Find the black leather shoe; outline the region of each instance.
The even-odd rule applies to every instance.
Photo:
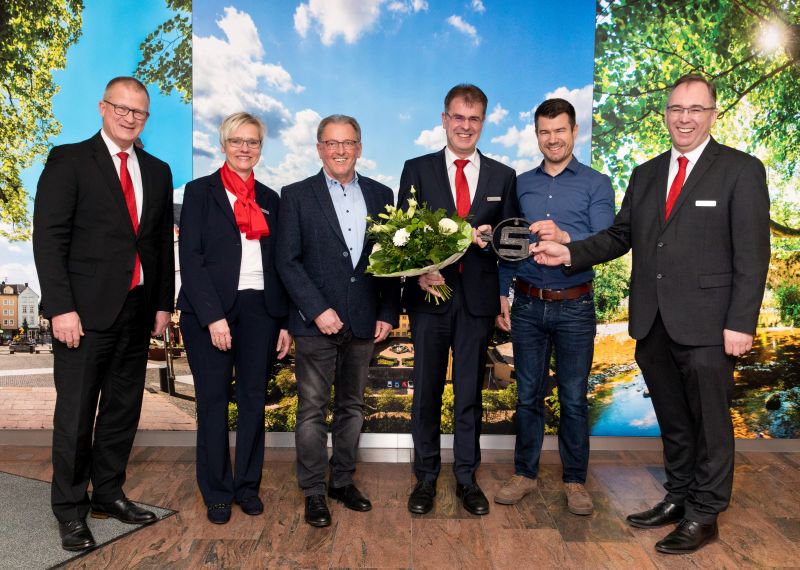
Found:
[[[462,499],[462,504],[467,511],[476,515],[485,515],[489,513],[489,504],[487,499],[483,492],[480,488],[477,483],[467,485],[457,484],[456,489],[456,496]]]
[[[59,522],[59,530],[61,538],[62,548],[68,551],[79,551],[94,548],[96,544],[92,534],[85,521],[80,519],[63,522]]]
[[[240,505],[242,511],[246,514],[252,516],[260,515],[264,511],[264,507],[263,503],[258,496],[250,496],[236,502]]]
[[[425,514],[431,511],[434,505],[434,498],[436,494],[435,484],[427,481],[418,481],[408,500],[407,507],[410,512],[416,514]]]
[[[103,519],[111,517],[116,519],[124,523],[141,525],[154,523],[158,520],[156,515],[152,512],[138,506],[125,497],[109,503],[92,503],[91,512],[92,518]]]
[[[640,528],[655,528],[676,523],[683,518],[685,511],[684,506],[670,503],[665,501],[662,501],[650,509],[642,512],[631,514],[626,517],[627,522],[632,526]]]
[[[679,523],[677,527],[663,539],[657,542],[655,546],[656,550],[663,553],[672,554],[685,554],[693,552],[699,549],[709,542],[717,539],[719,535],[717,523],[705,524],[693,521],[683,519]]]
[[[371,503],[368,498],[361,493],[353,483],[339,488],[329,487],[327,496],[340,502],[347,508],[356,511],[363,512],[370,511],[372,507]]]
[[[305,497],[305,521],[310,525],[316,527],[328,527],[331,523],[331,515],[326,503],[325,497],[322,493]]]
[[[210,522],[214,524],[225,524],[230,521],[231,515],[231,505],[226,503],[221,503],[208,506],[207,517]]]

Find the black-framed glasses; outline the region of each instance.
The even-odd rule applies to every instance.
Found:
[[[137,120],[142,121],[146,119],[150,116],[150,112],[130,108],[126,106],[122,105],[115,104],[107,100],[103,99],[104,102],[112,106],[116,115],[126,117],[129,113],[133,113],[133,118]]]
[[[671,105],[666,107],[667,112],[672,116],[677,117],[682,116],[685,111],[690,117],[695,118],[707,111],[716,110],[716,107],[705,107],[698,105],[687,107],[676,105]]]
[[[445,111],[445,115],[451,120],[457,124],[469,123],[471,125],[476,127],[481,125],[483,121],[483,117],[477,116],[471,116],[467,117],[459,114],[451,114]]]
[[[250,149],[256,149],[260,147],[263,141],[256,139],[252,139],[232,138],[227,140],[227,142],[231,147],[236,148],[241,148],[244,144]]]
[[[339,141],[331,139],[332,140],[328,140],[320,141],[320,144],[324,145],[327,150],[332,151],[337,150],[341,146],[346,150],[350,151],[356,148],[360,141],[353,140],[349,140]]]

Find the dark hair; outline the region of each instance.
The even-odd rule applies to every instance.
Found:
[[[483,106],[483,110],[482,114],[485,115],[488,105],[488,98],[482,90],[473,84],[458,84],[449,90],[444,100],[444,111],[448,112],[450,103],[456,98],[463,98],[465,103],[469,106],[479,103]]]
[[[544,101],[536,108],[534,115],[534,124],[538,129],[538,120],[542,115],[546,118],[553,119],[566,112],[569,118],[569,123],[573,128],[576,124],[576,113],[573,105],[565,99],[557,98],[552,98]]]
[[[704,84],[707,88],[711,97],[714,106],[716,106],[716,95],[717,93],[715,84],[705,77],[696,73],[689,73],[678,78],[670,88],[667,100],[678,86],[689,83],[693,83],[695,82]]]
[[[106,97],[109,90],[118,84],[124,84],[136,90],[143,92],[147,96],[148,102],[150,98],[146,86],[136,78],[128,76],[119,76],[110,80],[105,87],[104,98]]]
[[[325,127],[329,124],[348,124],[352,126],[356,133],[358,142],[361,142],[361,128],[357,120],[353,117],[341,114],[333,114],[322,119],[318,126],[317,133],[317,141],[322,142],[321,138]]]

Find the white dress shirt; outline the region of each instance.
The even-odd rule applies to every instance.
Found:
[[[469,188],[470,200],[470,205],[473,203],[479,178],[480,164],[480,154],[475,150],[472,155],[465,158],[471,162],[465,166],[464,171]],[[455,179],[457,168],[453,161],[460,159],[446,146],[445,149],[445,155],[448,177],[454,202],[457,206],[457,197]]]
[[[238,291],[249,289],[260,290],[264,290],[263,266],[262,251],[261,253],[260,239],[251,240],[246,238],[246,234],[240,232],[241,238],[241,251],[242,253],[238,286]],[[235,195],[226,189],[226,195],[233,211],[234,204],[237,199]]]
[[[681,153],[673,147],[671,153],[668,180],[666,188],[665,201],[667,199],[671,185],[677,175],[679,169],[678,158],[684,155],[688,160],[684,182],[684,186],[691,172],[710,140],[709,135],[704,142],[692,151],[684,154]]]

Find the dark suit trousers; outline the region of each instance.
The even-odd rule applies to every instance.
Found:
[[[364,418],[364,392],[367,383],[369,363],[374,349],[374,339],[355,338],[350,331],[330,335],[295,337],[298,404],[295,433],[296,443],[298,483],[305,496],[324,494],[326,467],[330,463],[330,482],[332,487],[342,487],[353,483],[358,443]],[[328,463],[326,414],[331,395],[331,386],[335,388],[333,421],[331,427],[333,453]]]
[[[455,286],[448,310],[439,314],[416,312],[410,314],[411,333],[415,351],[413,376],[414,388],[412,407],[412,435],[414,443],[414,468],[418,480],[436,481],[441,468],[440,439],[441,408],[450,346],[453,350],[454,430],[454,470],[457,481],[463,484],[471,484],[481,459],[479,440],[481,432],[482,406],[481,393],[486,364],[488,343],[493,330],[493,317],[478,317],[471,315],[465,306],[460,281]],[[406,286],[418,286],[415,279]]]
[[[232,338],[232,348],[227,351],[220,351],[212,345],[208,328],[201,326],[194,314],[184,312],[181,316],[181,328],[195,385],[198,420],[196,473],[199,488],[207,505],[232,502],[258,495],[264,459],[264,420],[267,382],[274,358],[280,323],[267,313],[264,290],[244,290],[238,292],[232,309],[227,318]],[[238,408],[236,440],[235,469],[231,466],[228,432],[228,406],[229,388],[235,369],[236,399]]]
[[[54,377],[57,394],[53,423],[53,481],[51,491],[52,509],[57,519],[62,522],[86,517],[90,507],[87,489],[90,479],[93,487],[93,500],[100,502],[109,502],[122,498],[126,468],[139,420],[143,395],[151,323],[147,317],[143,288],[139,286],[129,293],[121,311],[110,328],[102,331],[85,330],[78,348],[71,349],[61,342],[54,341]]]
[[[731,498],[734,461],[734,439],[729,407],[732,393],[735,359],[725,354],[723,346],[684,346],[676,343],[669,337],[659,313],[648,335],[636,343],[636,360],[642,370],[655,410],[662,436],[667,495],[666,500],[672,503],[685,506],[687,520],[708,524],[716,520],[718,514],[726,509]]]

